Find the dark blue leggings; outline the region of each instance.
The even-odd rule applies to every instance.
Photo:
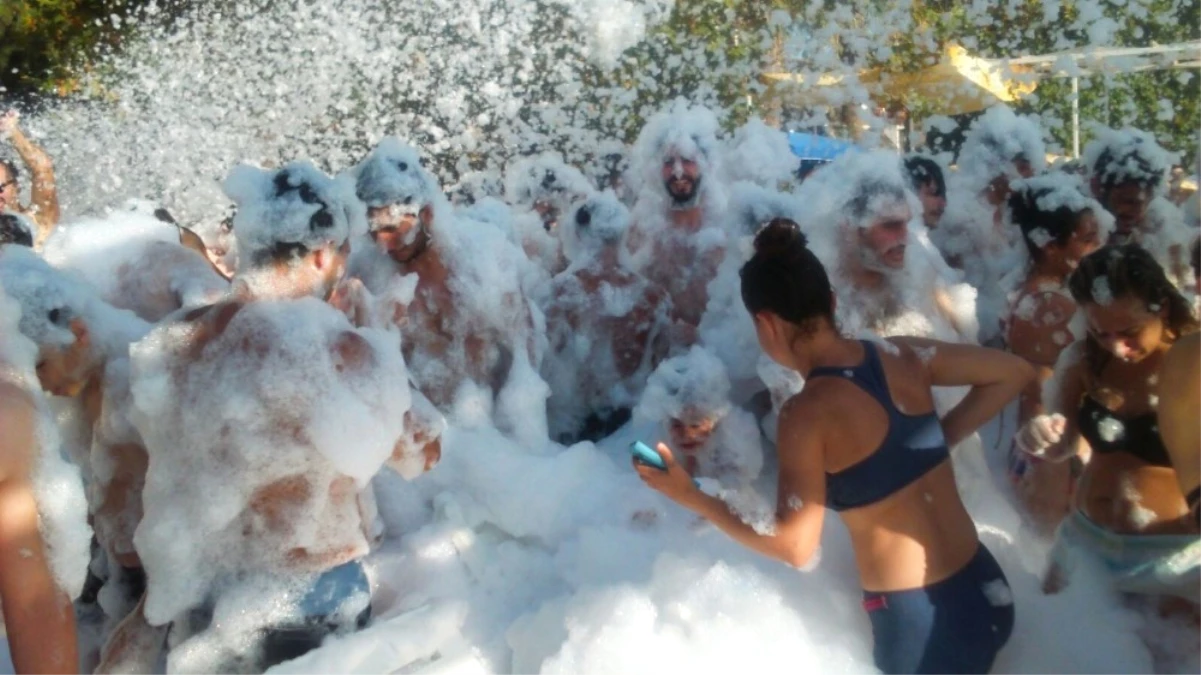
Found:
[[[1008,584],[1000,566],[982,543],[972,560],[962,569],[947,579],[923,588],[890,592],[864,592],[864,605],[872,623],[875,665],[884,673],[987,673],[992,667],[996,654],[1009,639],[1014,623],[1014,606]]]

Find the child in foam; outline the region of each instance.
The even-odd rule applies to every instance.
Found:
[[[1196,604],[1201,590],[1201,543],[1165,441],[1182,430],[1164,427],[1168,423],[1196,425],[1196,410],[1190,417],[1158,415],[1165,357],[1180,338],[1198,330],[1192,309],[1148,252],[1136,245],[1106,246],[1084,259],[1069,281],[1070,292],[1088,319],[1088,336],[1063,353],[1044,400],[1052,414],[1035,417],[1018,434],[1017,445],[1031,455],[1052,461],[1064,461],[1084,452],[1090,453],[1071,512],[1058,531],[1046,586],[1053,591],[1069,581],[1077,562],[1085,558],[1097,561],[1119,591],[1156,596],[1176,596]]]
[[[874,635],[876,665],[885,672],[987,672],[1013,629],[1013,597],[998,564],[983,545],[958,493],[948,450],[1003,408],[1034,376],[1033,369],[1019,358],[989,349],[910,338],[893,338],[889,349],[842,337],[835,328],[833,292],[824,269],[795,225],[778,220],[757,236],[755,255],[742,270],[743,299],[754,319],[762,348],[773,360],[804,375],[807,386],[785,404],[781,414],[778,453],[780,466],[776,513],[767,529],[746,523],[724,503],[698,491],[668,446],[658,446],[668,470],[636,466],[647,484],[705,518],[745,547],[802,569],[811,563],[818,550],[826,507],[839,511],[850,535]],[[932,386],[973,386],[973,392],[940,420],[935,414]],[[916,352],[936,347],[927,359]]]
[[[663,362],[651,376],[634,414],[637,420],[661,423],[664,439],[681,452],[680,463],[692,477],[717,480],[724,489],[737,490],[748,487],[760,474],[763,464],[763,455],[758,428],[752,415],[731,405],[730,384],[723,365],[711,353],[700,347],[693,347],[689,352]]]
[[[1010,299],[1010,310],[1006,322],[1006,340],[1010,351],[1026,359],[1039,371],[1040,379],[1027,388],[1020,398],[1019,425],[1042,413],[1041,384],[1049,378],[1061,352],[1084,335],[1083,320],[1067,288],[1067,278],[1085,256],[1099,248],[1107,233],[1109,217],[1097,203],[1083,195],[1079,181],[1069,174],[1056,172],[1015,183],[1008,207],[1009,220],[1020,228],[1029,256],[1025,279]],[[1037,462],[1024,453],[1010,452],[1010,476],[1026,509],[1040,530],[1049,535],[1068,512],[1073,482],[1071,465]]]
[[[134,539],[148,574],[148,592],[139,611],[119,627],[105,650],[101,670],[151,668],[170,624],[172,668],[208,671],[239,669],[261,670],[317,647],[327,634],[360,628],[369,618],[370,590],[360,559],[369,551],[370,533],[360,494],[384,464],[411,478],[438,461],[440,420],[421,424],[413,417],[431,413],[415,404],[394,334],[352,327],[339,311],[325,303],[342,279],[349,231],[344,198],[333,182],[310,165],[290,165],[275,173],[243,168],[233,175],[243,185],[230,187],[239,202],[239,249],[244,255],[233,299],[192,311],[160,327],[131,349],[137,424],[152,460],[145,488],[145,516]]]

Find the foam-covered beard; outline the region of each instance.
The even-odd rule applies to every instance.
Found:
[[[380,225],[369,221],[369,232],[373,240],[384,249],[384,251],[398,263],[404,264],[414,261],[428,250],[432,235],[429,228],[421,217],[422,204],[406,203],[408,204],[395,204],[388,206],[390,222],[400,222],[409,217],[415,220],[414,226],[403,236],[399,234],[399,225]],[[400,240],[398,245],[385,247],[381,243],[381,234],[390,239],[394,237]],[[399,258],[396,254],[408,250],[408,255]]]
[[[664,181],[665,190],[672,201],[672,208],[682,210],[695,207],[699,201],[699,197],[701,192],[701,182],[704,176],[698,176],[694,179],[686,177],[677,178],[673,176]],[[686,195],[679,195],[672,188],[672,184],[676,181],[681,179],[690,181],[691,188]]]
[[[884,260],[883,255],[869,247],[860,243],[857,247],[858,255],[860,264],[866,269],[875,272],[891,276],[898,275],[904,271],[904,265],[897,267],[890,266]],[[902,243],[894,246],[893,248],[900,247],[906,247],[906,243]],[[894,250],[890,247],[889,251]]]

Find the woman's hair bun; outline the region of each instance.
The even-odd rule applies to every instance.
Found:
[[[807,247],[807,240],[797,223],[789,219],[783,218],[775,218],[766,224],[755,237],[754,245],[756,254],[766,256],[792,257]]]

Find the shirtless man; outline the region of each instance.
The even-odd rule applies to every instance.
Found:
[[[176,224],[169,214],[148,204],[138,204],[132,213],[116,213],[104,218],[76,221],[53,236],[46,242],[41,254],[53,265],[76,273],[95,287],[104,301],[116,307],[132,311],[144,320],[153,323],[182,308],[206,305],[219,300],[228,290],[229,284],[205,256],[203,244],[193,245],[194,234]]]
[[[938,163],[931,158],[919,155],[908,155],[903,162],[910,179],[910,185],[922,204],[922,215],[924,224],[932,231],[936,229],[946,209],[947,203],[947,190],[942,168]]]
[[[403,352],[418,387],[441,411],[448,411],[464,384],[471,383],[495,396],[506,386],[515,363],[522,362],[536,369],[538,361],[533,316],[520,284],[521,254],[497,228],[456,229],[451,209],[437,186],[436,179],[423,168],[416,150],[388,137],[352,172],[358,197],[367,207],[368,233],[376,246],[357,252],[351,262],[352,273],[374,298],[358,303],[374,305],[375,321],[400,328]]]
[[[671,341],[674,348],[686,347],[697,340],[696,332],[708,303],[708,286],[723,259],[726,246],[726,234],[723,229],[726,200],[718,166],[717,123],[713,113],[703,108],[690,108],[678,100],[671,108],[652,117],[642,131],[635,148],[635,170],[642,183],[633,212],[633,223],[627,243],[636,269],[667,290],[679,319],[674,327]]]
[[[843,156],[805,183],[798,195],[800,203],[813,205],[805,229],[813,233],[812,248],[834,274],[839,298],[835,313],[844,332],[853,335],[917,335],[961,342],[975,342],[972,309],[958,306],[970,304],[972,292],[965,285],[954,283],[941,258],[924,237],[925,226],[913,221],[920,208],[896,156],[884,151]]]
[[[1084,155],[1091,173],[1090,185],[1093,195],[1114,217],[1114,230],[1109,239],[1109,244],[1138,243],[1151,253],[1178,287],[1187,289],[1190,278],[1186,247],[1193,234],[1184,223],[1183,213],[1165,197],[1173,157],[1159,145],[1151,134],[1135,129],[1118,130],[1103,130],[1095,141],[1086,147]]]
[[[568,165],[555,153],[547,153],[539,156],[521,159],[510,167],[506,176],[505,200],[513,209],[512,226],[516,237],[529,259],[544,268],[551,277],[561,272],[569,265],[563,254],[559,228],[561,218],[566,216],[573,206],[593,193],[595,189],[578,169]]]
[[[106,646],[100,672],[152,667],[167,626],[174,623],[173,640],[214,646],[190,653],[217,653],[216,661],[191,665],[206,670],[228,670],[240,662],[260,671],[319,646],[326,635],[363,626],[369,615],[369,588],[359,559],[368,552],[369,538],[359,494],[383,463],[412,478],[438,461],[440,421],[412,399],[407,374],[393,342],[379,331],[357,330],[325,303],[341,280],[349,245],[353,197],[309,164],[291,164],[274,173],[240,167],[227,179],[226,190],[240,205],[237,227],[242,264],[231,300],[191,311],[161,326],[131,350],[135,391],[152,383],[159,395],[137,399],[137,423],[153,461],[146,483],[145,518],[134,539],[148,571],[148,593],[137,612],[125,621]],[[247,575],[272,583],[273,601],[290,610],[258,619],[251,652],[239,652],[225,613]],[[314,423],[344,415],[362,422],[353,437]],[[214,518],[197,500],[209,499],[218,494],[221,516]],[[239,406],[256,405],[253,424],[239,418]],[[219,427],[202,430],[189,421],[199,416]],[[190,476],[183,488],[178,477]],[[292,370],[304,362],[306,372]]]
[[[9,210],[30,216],[38,225],[34,241],[40,245],[59,223],[60,211],[52,162],[46,153],[27,138],[18,126],[18,113],[14,110],[9,110],[0,119],[0,140],[8,139],[32,175],[31,202],[27,205],[20,204],[20,175],[16,166],[9,161],[0,161],[0,211]]]
[[[666,353],[663,331],[669,323],[669,302],[663,290],[628,268],[622,261],[624,236],[630,223],[628,211],[611,191],[591,197],[573,210],[561,228],[572,265],[552,280],[545,311],[550,349],[541,370],[553,393],[548,402],[553,438],[565,443],[605,438],[630,419],[630,410],[648,375]]]
[[[0,277],[8,295],[21,305],[20,332],[39,349],[36,370],[42,389],[49,395],[72,399],[79,403],[87,434],[78,447],[67,447],[87,478],[88,505],[97,542],[106,558],[109,582],[121,588],[126,605],[105,607],[119,620],[143,594],[145,580],[133,542],[134,531],[142,517],[142,490],[148,459],[140,437],[128,419],[130,405],[128,345],[148,333],[150,326],[132,315],[107,305],[89,288],[49,265],[30,250],[21,248],[0,252]],[[103,575],[89,577],[90,593],[98,591]]]

